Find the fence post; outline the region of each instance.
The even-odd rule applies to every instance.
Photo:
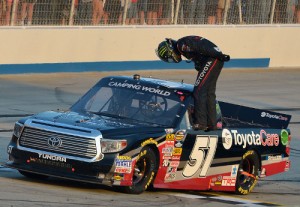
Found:
[[[275,10],[276,0],[273,0],[272,2],[272,6],[270,18],[270,22],[268,23],[273,24]]]
[[[177,0],[176,8],[174,20],[174,25],[176,25],[178,20],[179,9],[180,5],[180,0]]]
[[[229,4],[230,3],[229,0],[225,0],[225,6],[224,15],[223,19],[224,17],[223,21],[223,25],[226,25],[227,23],[227,18],[228,14]]]
[[[124,10],[123,15],[122,25],[125,25],[126,23],[127,13],[129,0],[125,0]]]
[[[71,5],[71,7],[69,19],[69,26],[73,25],[74,16],[75,12],[74,13],[75,9],[75,0],[72,0]]]
[[[14,0],[13,3],[12,13],[11,18],[10,24],[11,26],[15,26],[15,24],[17,20],[17,9],[19,1],[20,0]]]
[[[242,5],[241,0],[238,0],[239,16],[240,24],[244,23],[243,22],[242,15]]]

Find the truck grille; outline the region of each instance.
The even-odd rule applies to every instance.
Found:
[[[86,159],[90,159],[94,158],[97,154],[96,140],[94,138],[90,138],[71,135],[42,130],[28,127],[25,127],[20,138],[20,143],[19,141],[20,146],[33,149],[70,156],[72,156]],[[53,145],[51,142],[51,138],[54,138],[59,141],[59,145]]]

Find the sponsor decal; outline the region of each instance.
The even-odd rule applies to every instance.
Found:
[[[239,134],[237,130],[231,130],[231,131],[233,134],[234,140],[234,144],[237,145],[242,145],[244,149],[248,145],[261,145],[261,139],[259,134],[255,134],[252,130],[252,133],[250,134]]]
[[[270,134],[266,133],[265,129],[260,131],[261,142],[263,146],[278,146],[279,144],[279,135],[277,134]]]
[[[212,61],[208,61],[210,62],[207,62],[202,71],[199,75],[196,81],[195,82],[195,86],[198,86],[201,82],[203,78],[206,74],[209,69],[210,65],[211,67]]]
[[[222,139],[223,147],[228,150],[229,149],[231,148],[233,140],[232,136],[229,130],[227,129],[223,129],[222,134]]]
[[[164,155],[163,158],[164,160],[168,160],[172,158],[172,154],[170,153],[171,154]]]
[[[175,141],[183,141],[183,140],[185,137],[185,130],[182,130],[178,131],[175,135]]]
[[[166,137],[166,141],[174,141],[174,139],[175,135],[173,134],[167,134]]]
[[[173,147],[166,147],[162,149],[162,153],[165,154],[174,152],[173,151]]]
[[[163,162],[162,166],[164,167],[168,167],[169,165],[169,160],[163,160]]]
[[[288,143],[288,138],[289,134],[287,130],[283,129],[282,131],[281,129],[281,141],[282,145],[286,146]]]
[[[142,148],[143,147],[149,144],[153,144],[157,145],[158,144],[157,141],[152,138],[149,139],[141,143]]]
[[[174,132],[174,129],[172,128],[168,128],[170,129],[165,129],[165,132],[168,134],[170,134]]]
[[[261,115],[261,117],[266,118],[275,119],[284,121],[288,121],[288,118],[281,115],[271,114],[268,112],[262,112]]]
[[[72,169],[73,172],[72,166],[71,164],[64,162],[58,162],[55,160],[42,159],[30,157],[29,160],[26,161],[29,163],[31,162],[39,164],[44,165],[55,167],[61,168]]]
[[[171,161],[169,165],[171,167],[176,167],[176,169],[179,165],[179,161]]]
[[[116,165],[115,172],[118,173],[131,173],[132,167],[132,161],[131,157],[127,156],[118,156],[116,160],[115,161],[115,167]]]
[[[176,174],[174,173],[167,173],[165,176],[165,180],[168,180],[166,181],[171,180],[175,180],[176,176]]]
[[[63,162],[67,162],[67,159],[64,157],[59,156],[51,155],[46,154],[38,153],[39,154],[39,158],[42,159],[56,161]]]
[[[166,148],[171,147],[173,148],[174,147],[174,143],[176,142],[172,141],[167,141],[166,140],[165,145]]]
[[[278,146],[279,144],[279,135],[277,134],[270,134],[266,132],[266,131],[262,129],[259,134],[257,134],[252,131],[251,133],[243,134],[239,133],[238,130],[233,130],[229,131],[228,129],[223,129],[222,134],[222,139],[223,147],[226,149],[230,149],[232,146],[232,144],[237,145],[239,145],[245,148],[248,146],[256,145],[269,146]]]
[[[182,148],[174,148],[173,151],[172,156],[180,156],[182,153]]]
[[[118,156],[117,159],[122,160],[130,160],[133,159],[129,156]]]
[[[177,169],[177,167],[168,167],[167,172],[168,173],[176,173]]]
[[[175,147],[179,148],[182,147],[183,143],[180,141],[176,141]]]
[[[235,186],[236,181],[236,177],[224,176],[223,175],[222,184],[220,185],[225,186]]]
[[[114,175],[114,180],[116,181],[120,181],[124,179],[124,176],[121,174],[116,174],[118,175]]]
[[[231,173],[231,177],[236,177],[237,175],[238,170],[239,166],[240,165],[232,165]]]
[[[286,161],[285,170],[285,171],[289,171],[290,167],[290,161]]]
[[[108,86],[114,87],[125,88],[132,89],[134,90],[147,92],[156,94],[164,96],[170,96],[171,92],[164,90],[160,90],[162,89],[155,88],[144,86],[137,84],[132,84],[124,82],[110,82],[109,81]]]
[[[182,156],[177,156],[174,155],[170,158],[173,160],[180,160],[180,157]]]
[[[278,155],[274,156],[270,155],[272,156],[267,156],[267,160],[273,161],[278,160],[276,161],[282,160],[282,155]]]

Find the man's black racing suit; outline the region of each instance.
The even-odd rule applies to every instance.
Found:
[[[177,41],[177,48],[181,55],[194,62],[195,68],[198,72],[198,74],[194,86],[193,97],[194,95],[194,125],[198,124],[202,130],[207,127],[210,129],[216,129],[216,84],[220,73],[225,61],[229,61],[230,57],[228,55],[224,55],[215,44],[208,40],[202,37],[196,36],[187,36],[182,38]]]

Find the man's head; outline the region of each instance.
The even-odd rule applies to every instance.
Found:
[[[167,39],[159,44],[157,50],[156,48],[156,53],[157,55],[162,61],[170,63],[178,63],[182,61],[181,55],[177,49],[177,42],[174,40],[169,38],[165,38]]]

